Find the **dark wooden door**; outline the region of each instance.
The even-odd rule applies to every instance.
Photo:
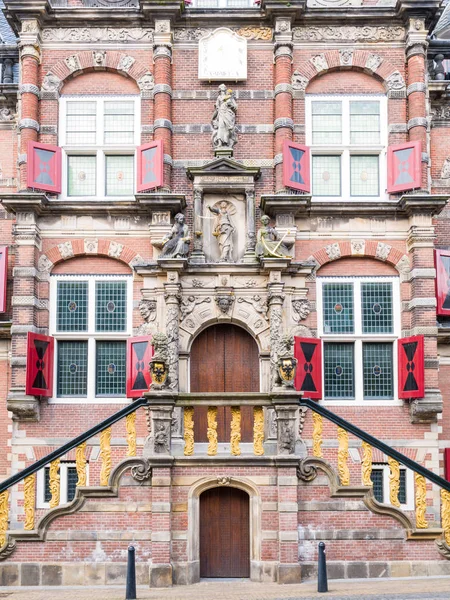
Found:
[[[250,574],[250,535],[249,512],[249,497],[247,493],[239,489],[230,487],[218,487],[203,492],[200,497],[200,577],[237,577],[248,578]]]
[[[190,361],[191,380],[190,385],[191,392],[259,392],[259,354],[257,345],[253,338],[242,328],[228,324],[213,325],[204,331],[195,339],[191,350]],[[194,418],[194,432],[195,440],[199,442],[207,442],[207,407],[196,407]],[[217,416],[218,426],[218,440],[222,442],[230,440],[230,432],[231,412],[229,408],[219,407]],[[253,407],[241,407],[241,441],[250,443],[253,439]]]

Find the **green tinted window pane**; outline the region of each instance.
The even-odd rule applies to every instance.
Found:
[[[67,467],[67,502],[71,502],[75,495],[78,478],[76,467]]]
[[[87,373],[88,343],[85,341],[59,341],[57,356],[58,360],[57,369],[57,397],[85,397],[87,394]]]
[[[312,130],[313,144],[338,144],[342,143],[342,107],[341,102],[312,102]]]
[[[373,469],[371,475],[371,479],[373,483],[373,492],[376,500],[381,503],[384,503],[383,475],[383,469]]]
[[[341,156],[314,155],[312,158],[313,195],[318,196],[341,196]]]
[[[114,144],[121,143],[132,144],[134,141],[134,102],[118,102],[105,102],[104,129],[104,140],[105,144]]]
[[[323,285],[323,326],[324,334],[341,333],[348,334],[354,332],[354,310],[353,287],[352,283],[327,283]]]
[[[96,282],[96,331],[126,331],[127,301],[127,285],[125,281],[115,282]]]
[[[393,399],[393,347],[392,343],[363,343],[363,368],[364,390],[364,399],[368,400],[377,399]]]
[[[362,333],[369,334],[373,333],[378,334],[386,334],[393,333],[393,308],[392,283],[373,282],[375,283],[361,283],[362,309]]]
[[[369,156],[353,155],[351,158],[351,196],[379,196],[379,156]]]
[[[376,101],[352,101],[350,104],[350,144],[380,144],[380,103]]]
[[[96,111],[96,102],[67,102],[66,133],[66,143],[69,145],[96,145],[96,124],[97,120]]]
[[[134,156],[106,156],[106,196],[129,196],[134,194]]]
[[[68,196],[96,196],[96,156],[68,156]]]
[[[59,281],[57,285],[57,331],[87,331],[88,327],[88,282],[67,281]]]
[[[126,379],[126,342],[118,341],[98,341],[96,344],[96,396],[124,396],[126,391],[125,389]]]
[[[407,502],[406,478],[406,470],[404,469],[400,469],[400,482],[398,497],[400,503],[402,504],[406,504]]]
[[[324,370],[325,392],[325,398],[330,399],[353,399],[355,395],[354,388],[354,345],[350,343],[324,343]]]
[[[44,471],[44,502],[48,503],[51,499],[52,495],[50,489],[50,468],[45,466]]]

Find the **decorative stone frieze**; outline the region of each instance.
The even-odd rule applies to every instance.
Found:
[[[150,28],[124,28],[102,27],[89,27],[77,28],[44,28],[42,32],[42,38],[43,42],[64,42],[64,44],[81,42],[90,43],[99,43],[132,42],[140,42],[145,43],[153,41],[153,34],[154,30]]]
[[[348,40],[357,41],[368,41],[372,42],[385,41],[403,41],[405,37],[405,31],[403,27],[399,26],[383,26],[379,27],[365,26],[312,26],[308,27],[293,27],[293,40],[301,42],[309,41],[313,42],[320,41],[341,41],[348,42]]]

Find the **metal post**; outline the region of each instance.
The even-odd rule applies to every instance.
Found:
[[[131,544],[128,548],[127,576],[126,585],[126,600],[136,600],[136,584],[135,561],[135,549]]]
[[[325,547],[325,543],[320,542],[318,548],[319,548],[318,553],[318,593],[328,592],[327,574],[326,563]]]

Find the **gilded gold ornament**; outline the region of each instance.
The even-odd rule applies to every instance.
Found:
[[[348,486],[350,483],[350,473],[349,468],[347,463],[349,456],[349,452],[348,448],[349,444],[348,432],[344,429],[338,426],[337,436],[339,444],[338,451],[338,473],[340,478],[340,482],[342,486]]]
[[[152,382],[162,386],[166,381],[168,373],[167,367],[165,362],[156,360],[150,362],[150,370]]]
[[[24,479],[24,507],[25,515],[24,530],[33,530],[35,523],[35,496],[36,474],[33,474]]]
[[[186,456],[190,456],[194,454],[194,407],[184,407],[184,438],[185,442],[184,455]]]
[[[232,406],[231,409],[231,434],[230,439],[231,451],[232,455],[237,456],[241,454],[240,446],[241,436],[241,412],[240,407],[236,407]]]
[[[259,456],[264,455],[264,449],[263,445],[264,439],[264,413],[262,407],[254,407],[253,411],[254,415],[253,440],[253,450],[255,455]]]
[[[208,407],[207,416],[207,435],[209,444],[208,445],[207,453],[209,456],[213,456],[217,454],[218,441],[217,430],[217,407]]]
[[[135,425],[136,421],[136,411],[127,415],[126,420],[126,424],[127,440],[128,448],[126,456],[133,457],[137,455],[136,427]]]
[[[60,476],[59,472],[60,464],[60,459],[56,459],[50,463],[49,478],[49,486],[51,494],[51,498],[49,503],[50,509],[58,506],[60,502]]]
[[[8,529],[8,516],[9,504],[8,506],[9,491],[7,490],[0,494],[0,549],[6,544],[6,533]]]
[[[323,458],[322,446],[323,438],[322,440],[323,428],[323,417],[317,413],[313,412],[313,431],[312,435],[313,443],[313,456],[319,458]]]
[[[441,526],[444,532],[445,543],[450,546],[450,492],[442,489],[441,492]]]
[[[237,34],[249,40],[257,40],[272,41],[272,29],[269,27],[252,27],[249,26],[241,28],[237,31]]]
[[[388,456],[388,462],[390,469],[389,481],[390,495],[390,502],[393,506],[400,507],[400,502],[398,498],[399,491],[400,487],[400,467],[399,462]]]
[[[373,453],[371,445],[363,441],[362,444],[363,451],[362,466],[362,482],[364,486],[372,487],[373,483],[371,478],[372,470],[372,459]]]
[[[86,465],[87,461],[85,456],[86,442],[84,442],[78,446],[75,451],[76,461],[76,467],[78,478],[77,482],[77,486],[86,486],[87,481],[86,470]]]
[[[100,485],[104,486],[108,485],[109,476],[111,472],[112,465],[111,454],[111,440],[112,428],[108,427],[100,433],[100,455],[102,463],[100,475]]]
[[[428,523],[425,517],[426,515],[426,482],[425,478],[417,473],[415,473],[416,495],[415,493],[416,513],[416,527],[419,529],[424,529],[428,528]]]

